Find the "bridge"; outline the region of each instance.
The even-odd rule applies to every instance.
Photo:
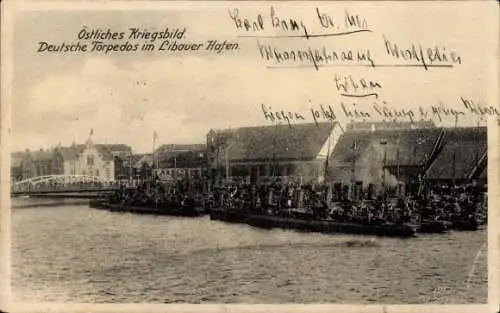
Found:
[[[120,188],[123,183],[116,181],[108,180],[101,177],[85,175],[48,175],[44,176],[39,176],[11,183],[11,197],[22,196],[53,197],[82,198],[92,198],[100,196],[103,194],[110,193]]]

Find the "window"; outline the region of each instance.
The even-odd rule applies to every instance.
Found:
[[[87,156],[87,165],[92,166],[94,165],[94,157],[92,156]]]

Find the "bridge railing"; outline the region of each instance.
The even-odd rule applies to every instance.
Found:
[[[29,183],[16,185],[17,184],[12,184],[11,189],[11,193],[15,194],[18,193],[26,193],[49,192],[68,192],[75,191],[73,192],[86,191],[96,191],[115,190],[119,188],[123,184],[120,182],[86,182],[64,183],[46,182],[42,182],[44,183],[32,184]]]

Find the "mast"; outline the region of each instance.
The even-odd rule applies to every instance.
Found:
[[[129,163],[128,161],[129,165],[129,183],[132,179],[132,154],[130,150],[129,152]]]
[[[327,154],[325,161],[324,178],[325,181],[328,173],[329,159],[331,151],[331,134],[333,131],[335,127],[335,124],[333,124],[332,131],[331,129],[330,133],[328,137],[328,141]]]
[[[482,156],[477,162],[473,168],[469,173],[467,177],[468,181],[470,182],[474,179],[478,177],[480,173],[484,170],[487,164],[487,151],[485,151]]]
[[[396,160],[397,170],[396,174],[398,186],[398,191],[399,191],[400,173],[400,147],[401,127],[401,123],[399,123],[398,132],[397,142],[396,153]]]
[[[421,167],[419,175],[421,180],[418,194],[420,195],[422,192],[423,186],[423,182],[426,176],[429,169],[432,165],[436,159],[437,157],[444,147],[446,143],[444,142],[445,130],[446,129],[442,128],[439,135],[434,144],[433,149],[430,154],[424,161]]]
[[[276,149],[277,145],[276,138],[280,133],[281,127],[280,129],[280,124],[276,124],[276,132],[274,136],[273,137],[273,145],[274,143],[273,150],[272,168],[272,172],[273,182],[275,178],[277,175],[277,168],[276,153]]]
[[[379,143],[384,146],[383,157],[382,177],[383,196],[383,200],[385,204],[386,196],[386,179],[387,153],[386,144],[387,146],[387,140],[383,140]]]
[[[153,165],[152,163],[153,168],[152,175],[154,176],[153,172],[154,173],[156,173],[155,169],[159,168],[158,167],[158,158],[156,150],[156,140],[158,137],[157,133],[158,132],[154,131],[153,136]]]
[[[457,145],[457,141],[456,139],[453,146],[452,163],[453,168],[452,171],[452,178],[453,186],[457,185],[456,184],[456,155]],[[455,122],[454,127],[455,133],[456,133],[458,121],[458,115],[456,115],[455,118]]]
[[[226,178],[228,181],[229,177],[229,146],[227,142],[226,141],[225,152],[225,166]]]
[[[355,175],[356,157],[355,159],[356,155],[357,144],[355,140],[352,146],[352,177],[351,179],[353,187],[355,185],[355,181],[356,177]]]
[[[482,118],[478,120],[476,129],[474,129],[474,142],[478,142],[479,140],[480,134],[480,126],[482,119]],[[474,160],[476,165],[478,163],[480,158],[479,157],[479,153],[478,149],[475,149],[475,158]]]

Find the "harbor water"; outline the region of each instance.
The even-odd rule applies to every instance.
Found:
[[[409,239],[400,239],[359,236],[310,234],[279,230],[263,230],[241,225],[211,221],[208,217],[183,218],[115,213],[92,209],[85,205],[62,205],[12,209],[12,292],[15,301],[61,301],[103,303],[140,302],[169,303],[348,303],[353,304],[368,303],[407,304],[430,303],[487,303],[487,240],[486,229],[474,232],[455,232],[437,235],[422,235]]]

